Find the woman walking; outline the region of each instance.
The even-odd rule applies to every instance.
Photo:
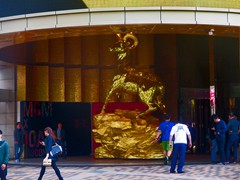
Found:
[[[52,129],[50,127],[46,127],[44,130],[44,133],[46,137],[44,142],[39,142],[44,146],[45,146],[46,153],[46,157],[45,157],[44,161],[48,161],[46,160],[51,159],[52,161],[51,165],[59,179],[59,180],[63,180],[63,176],[62,178],[60,171],[57,166],[56,164],[57,158],[58,157],[52,157],[50,154],[50,150],[51,152],[52,147],[55,143],[54,139],[54,135]],[[45,172],[46,168],[46,166],[42,165],[40,173],[38,180],[41,180]]]

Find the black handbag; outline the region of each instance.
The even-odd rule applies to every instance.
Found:
[[[60,155],[62,152],[62,147],[56,143],[54,144],[56,145],[53,145],[51,150],[50,153],[50,154],[52,157]]]

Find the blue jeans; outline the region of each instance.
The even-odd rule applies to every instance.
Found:
[[[7,164],[5,170],[2,170],[0,167],[0,179],[2,180],[6,180],[7,172]],[[1,165],[0,164],[0,166],[1,166]]]
[[[232,146],[233,148],[233,154],[234,162],[237,162],[238,158],[237,159],[238,153],[238,138],[239,140],[238,134],[234,134],[230,135],[227,142],[226,151],[226,161],[230,162],[228,161],[230,161],[230,157]]]
[[[18,160],[21,158],[23,151],[23,144],[16,144],[14,145],[15,151],[15,159],[19,159]]]
[[[212,139],[211,141],[212,145],[211,154],[211,161],[214,162],[218,162],[216,160],[216,156],[218,149],[216,139]]]
[[[177,172],[181,172],[183,171],[182,169],[185,163],[186,152],[187,146],[186,144],[178,143],[176,143],[175,145],[174,143],[172,157],[171,161],[171,165],[170,172],[174,172],[176,167],[178,157],[179,157],[179,161],[178,165]]]
[[[225,164],[225,152],[224,148],[225,144],[225,136],[216,136],[216,140],[219,152],[220,157],[220,161],[224,164]]]

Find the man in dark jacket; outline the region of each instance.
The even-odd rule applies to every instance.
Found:
[[[23,131],[22,124],[19,122],[18,121],[16,129],[14,131],[14,141],[15,145],[14,143],[15,155],[15,161],[18,162],[19,162],[23,152],[24,136],[24,129]]]
[[[2,132],[0,129],[0,179],[2,180],[6,180],[7,172],[7,166],[9,158],[9,147],[8,143],[4,140],[3,141],[2,135],[3,137]]]
[[[65,129],[63,127],[61,122],[58,123],[57,133],[56,131],[57,135],[57,143],[61,146],[63,151],[62,154],[63,158],[66,158],[67,156],[67,149],[66,145],[67,146],[65,133]]]
[[[211,146],[211,162],[214,164],[218,163],[217,162],[216,157],[218,149],[217,145],[215,132],[216,128],[216,124],[213,119],[213,115],[211,118],[210,134]]]
[[[218,115],[214,114],[216,115],[213,115],[214,122],[216,123],[216,128],[213,130],[215,130],[216,140],[218,147],[220,158],[221,163],[224,165],[225,165],[225,153],[224,149],[226,136],[225,134],[227,130],[227,127],[225,122],[218,117]]]
[[[228,117],[229,119],[227,126],[228,135],[229,135],[226,148],[226,160],[228,164],[230,161],[230,157],[232,146],[233,148],[233,163],[236,163],[238,159],[238,138],[239,140],[238,131],[238,121],[233,113],[230,113]]]

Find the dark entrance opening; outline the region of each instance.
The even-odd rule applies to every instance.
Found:
[[[195,150],[196,153],[205,154],[210,152],[210,141],[209,137],[210,119],[210,103],[209,99],[193,99],[195,100],[191,100],[194,102],[192,108],[192,118],[191,116],[192,121],[192,125],[195,126],[195,132],[194,143],[196,147]]]
[[[53,114],[53,115],[57,122],[62,122],[64,129],[65,127],[66,134],[67,148],[67,152],[68,156],[83,156],[90,155],[91,153],[91,104],[89,103],[54,103]]]
[[[51,127],[56,133],[58,122],[61,122],[66,132],[67,152],[67,156],[84,156],[91,155],[92,151],[91,135],[91,121],[92,123],[91,114],[91,103],[77,103],[55,102],[37,102],[27,101],[25,102],[21,102],[21,121],[23,125],[25,132],[25,146],[24,151],[25,157],[41,157],[45,156],[45,149],[39,142],[44,140],[44,131],[43,133],[45,127]]]
[[[189,153],[206,154],[210,152],[210,141],[209,137],[210,119],[211,114],[210,105],[210,100],[208,99],[185,99],[180,102],[179,106],[179,110],[180,120],[183,120],[188,126],[191,133],[192,138],[193,148],[188,150]]]

